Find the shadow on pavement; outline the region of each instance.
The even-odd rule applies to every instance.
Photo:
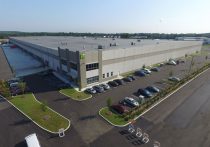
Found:
[[[25,141],[21,141],[23,142],[19,142],[19,143],[14,146],[16,147],[27,147],[27,145]]]
[[[15,126],[18,125],[22,125],[26,124],[31,123],[31,120],[27,120],[23,119],[22,120],[14,122],[13,124],[10,124]]]

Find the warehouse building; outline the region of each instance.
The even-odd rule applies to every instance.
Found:
[[[108,38],[99,38],[77,37],[55,37],[43,36],[41,37],[11,37],[9,42],[18,46],[31,54],[36,57],[46,65],[55,71],[61,73],[67,77],[69,81],[73,81],[77,84],[80,89],[116,78],[121,74],[139,69],[144,65],[147,66],[165,61],[171,58],[176,58],[184,56],[201,50],[202,41],[184,41],[162,40],[148,40],[130,39]]]

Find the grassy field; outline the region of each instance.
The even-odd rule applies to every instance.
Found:
[[[26,94],[24,95],[16,96],[11,99],[10,102],[23,112],[34,121],[41,126],[46,129],[53,132],[58,132],[59,129],[62,128],[66,129],[70,124],[69,124],[70,122],[66,119],[63,117],[62,117],[47,107],[46,106],[46,110],[44,112],[43,109],[42,104],[35,100],[34,96],[31,94]]]
[[[59,92],[67,96],[68,96],[73,99],[75,100],[79,100],[80,101],[88,99],[92,97],[93,96],[84,92],[79,92],[72,88],[69,88],[65,89],[59,90],[61,91]]]
[[[122,126],[127,124],[128,122],[129,121],[125,121],[123,117],[119,114],[114,113],[109,110],[108,107],[104,107],[106,108],[103,108],[99,111],[100,115],[101,115],[108,121],[115,125],[119,125],[119,126],[123,125]]]

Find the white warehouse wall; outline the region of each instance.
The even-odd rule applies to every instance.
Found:
[[[195,52],[200,50],[202,48],[200,48],[196,46],[194,47],[192,47],[181,50],[176,51],[176,50],[173,51],[155,55],[142,57],[130,59],[131,60],[126,60],[116,63],[104,65],[102,67],[102,74],[105,74],[109,72],[109,73],[113,72],[113,76],[124,73],[138,69],[140,69],[144,64],[147,66],[158,63],[165,61],[171,58],[176,58],[184,56],[186,54],[191,54]]]

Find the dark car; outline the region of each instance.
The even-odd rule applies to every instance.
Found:
[[[104,92],[104,88],[100,86],[95,86],[92,88],[96,90],[96,92],[100,93]]]
[[[157,88],[158,87],[153,86],[149,86],[145,89],[152,93],[157,93],[161,91]]]
[[[22,90],[20,89],[12,89],[11,91],[11,95],[14,96],[22,94]]]
[[[143,77],[146,76],[146,73],[145,73],[141,70],[138,71],[137,70],[135,74],[138,76],[139,76]]]
[[[147,98],[149,98],[153,96],[152,93],[145,89],[139,89],[137,93],[138,95],[142,95]]]
[[[113,110],[120,114],[122,114],[129,111],[128,110],[125,106],[124,106],[119,104],[117,105],[112,105],[111,108]]]
[[[120,85],[118,83],[114,81],[111,81],[107,83],[109,84],[109,85],[113,87],[116,87]]]
[[[137,79],[133,76],[127,76],[133,80],[135,80]]]
[[[127,82],[132,82],[133,81],[132,78],[129,77],[125,77],[123,80]]]
[[[117,80],[113,80],[120,85],[123,85],[124,83],[122,79],[115,79]]]
[[[156,67],[151,68],[151,71],[155,71],[156,72],[160,71],[160,68]]]

